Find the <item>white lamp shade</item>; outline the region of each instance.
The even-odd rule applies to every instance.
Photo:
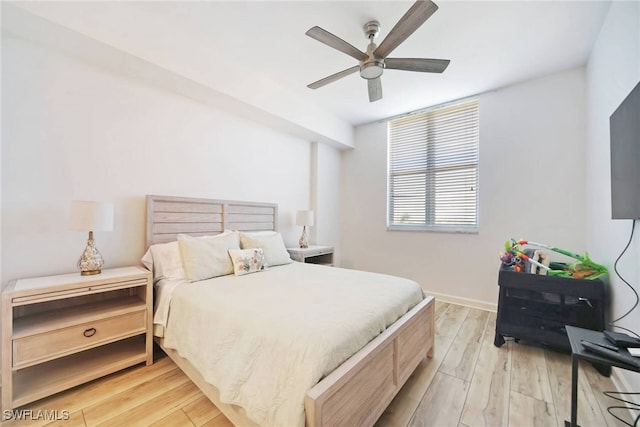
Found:
[[[70,220],[70,227],[72,230],[85,231],[112,231],[114,214],[113,204],[109,203],[89,201],[72,201]]]
[[[297,211],[296,216],[296,225],[301,226],[313,226],[314,222],[314,212],[311,210],[305,210],[303,211]]]

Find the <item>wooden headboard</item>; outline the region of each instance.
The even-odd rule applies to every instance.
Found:
[[[227,229],[245,231],[277,230],[277,204],[269,203],[244,202],[209,199],[146,195],[146,243],[147,247],[153,244],[162,243],[176,240],[178,234],[186,234],[195,236],[204,235],[218,234]]]

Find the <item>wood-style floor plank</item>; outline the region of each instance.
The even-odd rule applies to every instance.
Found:
[[[510,348],[512,343],[508,342],[499,348],[494,346],[496,314],[490,313],[485,330],[478,359],[464,408],[461,421],[467,425],[478,426],[503,426],[508,424],[510,392],[511,353]]]
[[[135,426],[148,426],[162,419],[177,409],[191,402],[200,397],[201,393],[197,387],[190,381],[177,386],[130,410],[115,417],[109,419],[98,425],[101,427],[113,427],[120,426],[124,427]]]
[[[545,358],[543,349],[538,347],[530,346],[520,343],[514,343],[511,347],[512,357],[511,386],[511,390],[549,403],[553,402]]]
[[[452,339],[455,337],[468,314],[470,309],[467,307],[449,304],[448,306],[439,312],[436,312],[435,319],[436,328],[435,335],[443,337],[448,337]]]
[[[152,380],[134,386],[130,390],[115,394],[97,404],[90,406],[83,411],[87,425],[92,426],[98,425],[109,419],[129,411],[161,395],[167,389],[171,389],[186,383],[191,383],[184,373],[178,369],[174,369]],[[164,385],[162,388],[158,388],[156,380]]]
[[[29,419],[29,415],[25,418],[8,420],[4,413],[0,413],[0,420],[4,420],[0,424],[3,427],[12,427],[16,426],[25,427],[41,426],[52,427],[62,426],[73,427],[84,427],[85,425],[83,415],[81,410],[73,412],[69,412],[68,417],[64,416],[66,412],[53,410],[48,412],[50,415],[37,415],[39,414],[38,410],[32,410],[30,407],[25,409],[33,411],[33,419]],[[13,411],[18,411],[24,408],[19,408]]]
[[[436,301],[436,341],[434,357],[421,363],[378,422],[376,427],[439,426],[474,427],[479,426],[514,427],[555,425],[561,427],[570,414],[571,356],[511,341],[499,348],[493,346],[496,314]],[[187,378],[169,358],[159,351],[152,366],[139,365],[19,408],[26,410],[68,410],[71,416],[69,420],[2,421],[2,427],[16,426],[83,427],[98,425],[112,426],[140,426],[233,427],[229,421]],[[602,395],[602,391],[616,388],[610,379],[600,375],[587,362],[580,366],[579,399],[579,423],[584,427],[597,426],[620,427],[624,426],[607,413],[606,407],[619,403]],[[632,421],[628,413],[620,410],[619,414]]]
[[[467,382],[471,380],[479,351],[488,316],[488,312],[482,310],[470,309],[468,314],[455,337],[448,352],[439,369],[442,372],[461,379]]]
[[[115,394],[122,392],[130,392],[131,388],[143,382],[150,381],[167,372],[178,369],[174,363],[167,357],[160,357],[155,364],[144,368],[140,366],[129,368],[55,395],[42,399],[24,407],[30,410],[37,411],[41,410],[58,411],[66,410],[72,413],[78,412]],[[32,427],[43,426],[49,422],[35,419],[34,421],[20,421],[20,427]],[[6,421],[1,425],[8,427],[15,425],[12,421]]]
[[[221,414],[203,425],[203,427],[234,427],[232,423],[223,415]]]
[[[435,302],[435,320],[437,321],[448,309],[450,305],[441,301],[437,300]]]
[[[193,427],[193,424],[185,412],[181,409],[178,409],[171,413],[167,416],[152,424],[148,427]]]
[[[610,377],[606,377],[602,375],[589,363],[585,363],[581,365],[582,369],[579,374],[585,376],[603,414],[608,427],[619,427],[622,423],[608,413],[607,407],[625,406],[624,403],[607,396],[602,392],[609,391],[615,391],[616,388]],[[629,424],[633,425],[635,419],[628,410],[617,408],[613,410],[615,414]],[[620,395],[616,396],[629,401],[629,396]]]
[[[410,427],[425,427],[429,426],[440,427],[457,427],[459,423],[460,415],[462,411],[468,388],[469,383],[456,377],[438,372],[434,378],[425,395],[415,412],[409,424]]]
[[[555,402],[556,414],[558,425],[563,426],[565,420],[570,420],[571,408],[571,355],[545,350],[545,357],[549,371],[548,374],[553,394],[553,401]],[[578,422],[581,427],[599,427],[607,425],[594,394],[581,366],[579,370],[578,383]]]
[[[199,427],[221,414],[220,410],[205,396],[203,395],[193,402],[183,408],[184,411],[194,426]]]
[[[531,397],[511,390],[510,396],[509,425],[523,427],[552,427],[557,425],[557,421],[554,406],[550,403],[540,400]]]
[[[60,426],[71,427],[85,427],[85,423],[82,411],[77,411],[69,414],[69,418],[65,421],[64,419],[51,422],[45,425],[47,427],[56,427]]]
[[[452,339],[440,336],[435,336],[435,353],[433,358],[427,358],[421,362],[376,424],[377,427],[403,427],[407,426],[410,420],[437,372],[452,343]]]

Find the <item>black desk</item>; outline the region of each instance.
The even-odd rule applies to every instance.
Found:
[[[566,331],[571,346],[572,354],[572,380],[571,403],[571,421],[565,421],[565,427],[578,427],[577,421],[578,379],[578,374],[579,360],[582,359],[594,363],[607,366],[613,366],[632,371],[640,372],[640,368],[633,367],[613,359],[610,359],[588,351],[584,349],[580,343],[581,340],[590,341],[596,343],[610,344],[602,332],[579,328],[566,325]]]

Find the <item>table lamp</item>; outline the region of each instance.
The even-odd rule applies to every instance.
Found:
[[[311,210],[304,210],[302,211],[297,211],[296,218],[296,225],[304,227],[303,228],[302,234],[299,240],[299,244],[300,248],[308,248],[308,237],[306,231],[306,226],[313,226],[314,222],[314,212]]]
[[[95,246],[93,235],[94,231],[113,231],[113,204],[109,203],[88,201],[72,201],[70,220],[70,228],[74,230],[83,231],[89,231],[87,245],[77,264],[83,276],[99,274],[104,263],[103,257]]]

